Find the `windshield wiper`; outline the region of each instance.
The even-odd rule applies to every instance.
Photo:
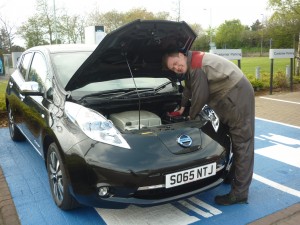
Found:
[[[93,97],[106,97],[110,98],[114,96],[116,95],[125,94],[129,92],[137,91],[135,90],[137,89],[129,88],[127,89],[113,90],[101,91],[90,94],[85,95],[80,98],[79,101],[81,101],[86,98]],[[113,96],[111,96],[112,94]]]
[[[109,99],[121,98],[128,97],[132,95],[139,94],[150,94],[154,95],[160,91],[161,90],[167,87],[172,81],[167,81],[167,82],[160,85],[154,88],[137,88],[139,89],[133,88],[128,88],[124,89],[114,90],[101,91],[85,95],[80,98],[79,101],[81,101],[87,98],[94,97],[105,97]]]
[[[154,95],[158,93],[161,90],[167,87],[172,81],[168,81],[160,85],[155,88],[141,88],[135,89],[131,91],[117,95],[116,95],[111,98],[122,98],[127,97],[134,94],[139,95],[143,97],[145,93],[146,94],[150,95],[148,94]]]
[[[132,95],[136,94],[137,95],[144,93],[147,93],[151,91],[151,92],[155,93],[155,89],[153,88],[137,88],[139,89],[135,89],[131,91],[117,95],[111,97],[114,98],[121,98]]]
[[[168,81],[160,85],[155,88],[155,93],[156,93],[163,89],[167,87],[167,85],[171,84],[172,82],[173,81]]]

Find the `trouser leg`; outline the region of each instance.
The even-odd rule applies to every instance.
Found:
[[[233,156],[234,164],[233,162],[234,169],[232,187],[231,193],[238,197],[243,198],[248,196],[249,188],[252,180],[254,161],[254,107],[254,94],[252,86],[246,78],[243,78],[228,94],[217,107],[217,114],[220,114],[221,121],[228,125],[233,145]]]

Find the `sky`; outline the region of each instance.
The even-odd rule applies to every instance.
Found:
[[[178,7],[178,2],[180,2],[180,19],[190,24],[195,23],[200,24],[205,29],[209,28],[209,26],[216,27],[228,20],[239,19],[243,25],[247,25],[251,26],[256,20],[262,21],[267,19],[272,13],[267,9],[268,0],[201,0],[117,0],[84,0],[80,1],[72,0],[49,0],[49,6],[53,6],[54,1],[56,9],[63,8],[67,10],[69,14],[80,14],[84,15],[92,12],[95,7],[98,7],[99,11],[104,13],[108,11],[115,10],[121,12],[126,12],[133,8],[144,8],[148,11],[156,13],[162,11],[168,12],[173,18],[177,17],[176,10]],[[35,12],[36,0],[0,0],[0,17],[4,19],[17,27],[27,20]]]

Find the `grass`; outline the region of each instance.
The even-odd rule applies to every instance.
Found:
[[[5,99],[5,94],[7,83],[7,81],[0,81],[0,111],[4,111],[6,110]]]
[[[260,67],[260,70],[261,74],[265,73],[270,74],[271,66],[271,60],[267,57],[246,57],[241,59],[241,68],[245,75],[250,76],[255,76],[256,68],[256,67]],[[285,73],[287,64],[288,65],[290,65],[290,59],[274,59],[273,63],[274,67],[273,73],[274,72],[280,72],[280,71]]]
[[[244,73],[255,88],[261,88],[259,89],[269,88],[270,86],[271,63],[271,59],[267,57],[245,57],[241,59],[241,68]],[[286,66],[290,65],[290,58],[285,59],[273,59],[273,88],[285,88],[289,87],[289,82],[286,76]],[[293,76],[293,83],[300,83],[300,76]],[[260,66],[260,79],[256,79],[256,68]],[[238,64],[237,60],[233,60],[234,64]],[[295,67],[295,65],[292,66]]]

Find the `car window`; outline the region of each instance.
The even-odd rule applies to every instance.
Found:
[[[42,54],[38,53],[35,53],[33,58],[30,70],[28,76],[28,81],[34,81],[39,83],[39,86],[45,90],[49,89],[49,85],[46,85],[47,74],[47,65],[45,59]],[[47,83],[49,83],[48,81]]]
[[[19,66],[20,73],[21,73],[24,79],[25,79],[27,71],[28,71],[29,65],[32,55],[32,53],[27,53],[23,55],[22,60]]]
[[[65,53],[56,53],[51,55],[52,58],[54,63],[54,68],[55,66],[57,76],[64,88],[68,82],[77,70],[88,57],[92,52],[67,52]]]

